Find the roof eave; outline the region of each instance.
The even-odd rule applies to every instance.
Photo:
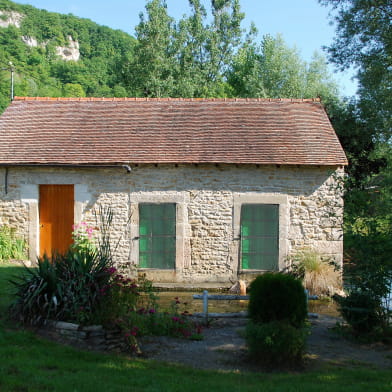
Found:
[[[126,165],[246,165],[269,166],[316,166],[314,167],[323,166],[347,166],[348,164],[347,160],[343,161],[333,162],[252,162],[237,162],[215,161],[207,162],[209,161],[135,161],[113,162],[111,163],[107,162],[95,163],[97,162],[77,163],[53,162],[21,162],[17,163],[13,162],[0,162],[0,167],[59,167],[70,168],[74,167],[95,168],[120,168]]]

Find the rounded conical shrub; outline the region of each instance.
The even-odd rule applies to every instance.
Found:
[[[306,295],[303,287],[301,281],[290,275],[279,273],[266,273],[257,277],[250,285],[250,295],[248,308],[249,316],[254,323],[268,323],[274,321],[281,321],[286,322],[295,327],[301,327],[306,319],[307,315],[307,310]]]

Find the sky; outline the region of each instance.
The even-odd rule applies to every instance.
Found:
[[[273,36],[281,34],[285,42],[291,47],[295,46],[304,60],[310,61],[314,51],[323,52],[322,47],[331,44],[335,34],[334,27],[330,25],[328,14],[329,10],[319,4],[317,0],[240,0],[241,8],[245,15],[244,28],[248,28],[251,22],[255,24],[258,31],[258,41],[267,33]],[[67,14],[71,13],[77,16],[90,19],[96,23],[116,29],[120,29],[134,35],[134,29],[139,21],[139,14],[144,11],[147,0],[28,0],[17,0],[18,3],[29,4],[40,9]],[[342,96],[351,96],[355,94],[356,84],[352,79],[353,74],[350,70],[343,73],[339,72],[331,65],[330,69],[339,85]],[[167,0],[168,14],[178,19],[189,11],[188,0]],[[209,8],[210,0],[202,0],[208,10]]]

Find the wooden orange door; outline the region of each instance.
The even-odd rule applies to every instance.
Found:
[[[39,204],[40,244],[40,254],[41,258],[45,254],[50,257],[54,252],[65,253],[72,242],[72,226],[74,223],[74,185],[39,185]]]

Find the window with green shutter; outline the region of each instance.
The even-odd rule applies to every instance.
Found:
[[[243,204],[241,207],[241,263],[242,269],[261,270],[278,270],[279,246],[279,205],[271,204]]]
[[[176,243],[176,205],[167,203],[161,204],[143,203],[139,205],[139,267],[144,268],[171,269],[175,269]]]

